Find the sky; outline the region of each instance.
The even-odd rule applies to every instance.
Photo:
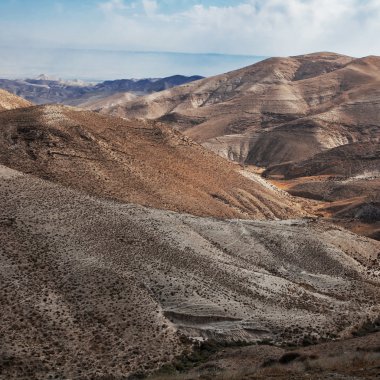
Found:
[[[380,0],[134,0],[0,0],[0,52],[0,75],[23,75],[26,69],[21,62],[14,62],[13,70],[1,68],[1,64],[10,66],[9,60],[27,48],[30,67],[52,69],[46,57],[60,49],[70,49],[62,76],[75,74],[76,66],[68,68],[70,56],[79,61],[75,56],[89,50],[97,51],[100,58],[102,51],[118,51],[119,55],[113,53],[112,74],[105,66],[103,74],[100,65],[96,69],[88,68],[87,77],[125,74],[124,77],[155,77],[164,74],[178,74],[182,68],[184,74],[210,75],[240,67],[251,59],[253,64],[259,57],[295,55],[319,51],[332,51],[353,56],[380,55]],[[139,59],[147,58],[139,69],[135,56],[128,65],[127,52],[139,53]],[[165,53],[187,53],[193,67],[187,67],[183,54],[169,54],[163,59]],[[30,53],[32,49],[45,49],[39,62],[37,54]],[[78,77],[88,62],[82,59],[82,66],[77,65]],[[4,64],[5,52],[9,57]]]

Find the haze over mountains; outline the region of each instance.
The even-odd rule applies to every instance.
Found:
[[[357,334],[375,332],[380,320],[380,242],[346,230],[377,238],[379,223],[379,103],[380,57],[357,59],[330,53],[321,53],[299,57],[274,58],[240,70],[137,98],[127,92],[87,101],[82,105],[98,112],[61,105],[36,105],[0,89],[0,230],[1,376],[11,379],[79,378],[112,379],[138,378],[162,368],[183,371],[185,366],[205,360],[197,356],[203,341],[211,341],[227,355],[229,345],[261,344],[262,355],[253,357],[261,371],[272,370],[279,380],[293,378],[276,358],[281,346],[326,343],[321,350],[330,354],[332,339],[352,340],[355,347],[363,350],[363,342],[352,338]],[[372,379],[380,361],[377,348],[378,333],[367,336],[372,351],[362,359],[359,372],[350,359],[344,369],[359,378]],[[292,358],[306,376],[329,376],[330,370],[311,368],[316,355]],[[105,87],[116,90],[134,84],[111,82]],[[224,375],[215,367],[206,377]]]
[[[123,49],[112,50],[109,46],[98,49],[75,49],[54,47],[46,48],[39,46],[14,46],[10,44],[7,46],[1,45],[0,68],[0,78],[12,79],[17,78],[35,78],[43,73],[68,80],[75,78],[88,82],[99,82],[124,78],[161,78],[179,74],[186,76],[191,76],[195,73],[204,76],[209,76],[243,67],[266,58],[262,56],[246,55],[212,54],[198,54],[154,51],[127,51]]]
[[[193,76],[189,77],[178,75],[164,78],[144,79],[125,79],[95,83],[90,83],[76,80],[74,81],[62,80],[42,74],[35,79],[16,80],[6,79],[0,79],[0,88],[19,96],[36,104],[57,103],[72,105],[77,105],[84,103],[89,106],[88,102],[96,102],[100,99],[124,92],[128,92],[132,95],[146,95],[155,92],[165,90],[169,88],[203,78],[199,76]]]

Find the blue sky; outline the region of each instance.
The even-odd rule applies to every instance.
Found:
[[[148,52],[169,52],[203,54],[216,53],[224,55],[261,56],[286,56],[318,51],[333,51],[354,56],[380,55],[380,0],[182,0],[0,0],[0,46],[10,46],[20,48],[63,48],[113,50]],[[153,59],[151,68],[145,64],[139,76],[156,76],[162,69],[156,70]],[[170,65],[174,66],[172,71],[182,68],[174,65],[175,61],[169,59],[167,70],[171,72]],[[214,70],[207,70],[207,75],[218,72],[225,67],[220,65]],[[194,73],[202,74],[201,67],[194,63]],[[236,59],[236,67],[245,60]],[[232,65],[226,65],[225,69],[232,69]]]

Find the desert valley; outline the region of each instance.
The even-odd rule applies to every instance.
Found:
[[[379,379],[380,365],[380,57],[354,58],[333,53],[317,53],[298,56],[268,59],[241,69],[209,78],[177,76],[163,79],[110,81],[97,84],[69,83],[42,77],[36,80],[0,80],[0,283],[1,323],[0,379]]]

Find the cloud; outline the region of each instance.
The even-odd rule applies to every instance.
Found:
[[[274,55],[293,55],[316,51],[334,51],[356,56],[362,56],[372,54],[380,55],[380,45],[378,41],[380,33],[380,0],[103,0],[89,1],[78,2],[54,0],[51,7],[44,7],[45,0],[35,0],[29,10],[12,17],[12,13],[6,14],[7,7],[0,1],[0,44],[5,45],[15,44],[28,46],[65,47],[143,51],[164,51],[206,53],[210,52],[232,54],[273,56]],[[25,7],[23,0],[15,0],[20,6]],[[64,11],[60,13],[59,4],[64,4]]]
[[[99,4],[99,8],[103,11],[107,12],[111,12],[120,10],[124,10],[128,8],[128,7],[124,2],[123,0],[110,0]]]
[[[109,31],[114,36],[113,40],[126,48],[198,52],[215,52],[241,54],[276,55],[285,55],[324,50],[343,52],[354,55],[362,55],[374,53],[380,54],[378,39],[380,32],[380,0],[259,0],[231,1],[231,5],[224,6],[195,4],[184,10],[165,13],[161,12],[160,1],[152,0],[137,1],[132,13],[122,0],[112,0],[102,4],[102,8],[115,14]],[[120,10],[126,11],[121,15]]]
[[[148,15],[152,15],[153,14],[157,11],[158,7],[158,4],[156,0],[142,0],[143,7],[145,11]]]

